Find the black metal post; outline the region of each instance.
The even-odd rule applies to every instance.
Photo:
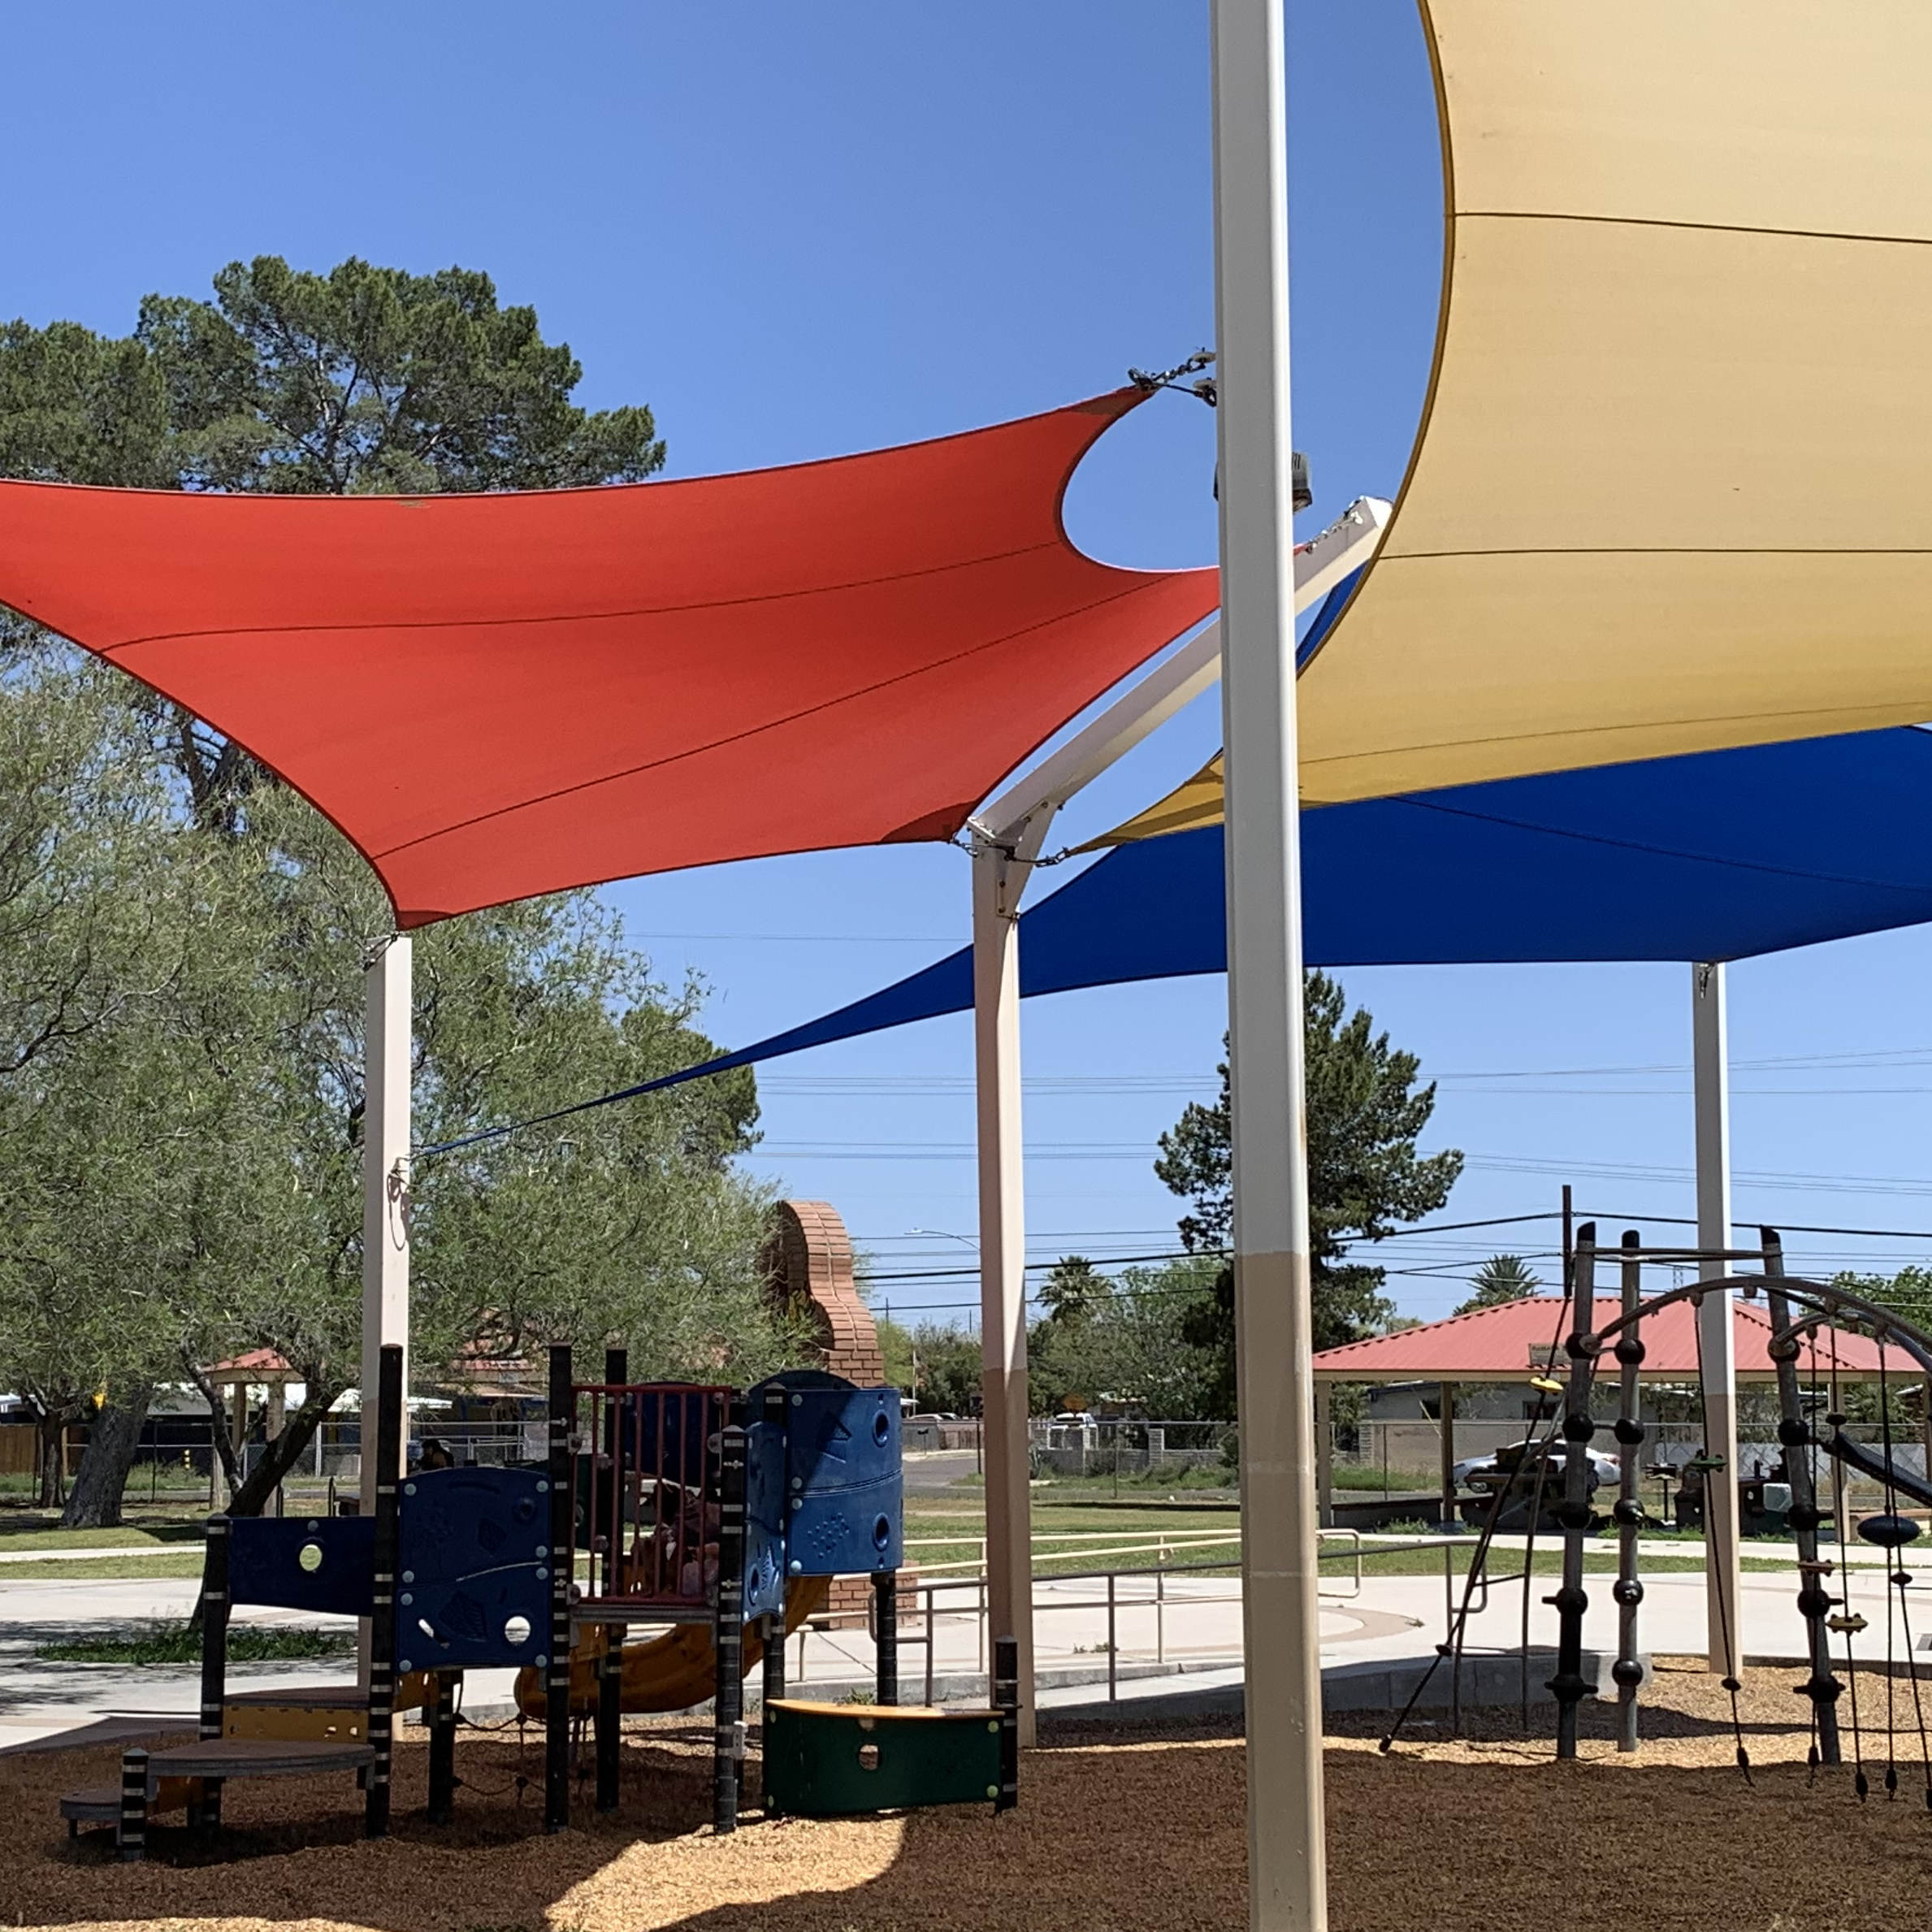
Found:
[[[719,1463],[719,1561],[714,1628],[716,1662],[714,1771],[714,1830],[719,1835],[735,1831],[743,1744],[742,1661],[746,1517],[746,1436],[742,1403],[734,1401],[721,1432]]]
[[[203,1741],[219,1741],[225,1730],[225,1678],[227,1632],[232,1603],[229,1571],[232,1525],[225,1514],[210,1517],[206,1527],[202,1597],[203,1612],[199,1738]],[[220,1823],[222,1783],[218,1779],[201,1780],[200,1801],[193,1808],[190,1822],[202,1829],[213,1830]]]
[[[125,1751],[122,1759],[119,1813],[116,1830],[116,1843],[121,1861],[138,1862],[145,1858],[149,1752],[143,1748],[135,1747]]]
[[[762,1620],[762,1700],[768,1714],[770,1706],[786,1696],[786,1619],[782,1611],[766,1615]]]
[[[1646,1349],[1634,1321],[1619,1333],[1614,1351],[1620,1367],[1619,1410],[1614,1432],[1618,1446],[1619,1488],[1614,1514],[1618,1531],[1618,1573],[1612,1594],[1619,1612],[1618,1655],[1613,1667],[1613,1679],[1618,1690],[1619,1751],[1635,1752],[1638,1743],[1638,1690],[1644,1674],[1638,1653],[1639,1609],[1644,1593],[1637,1573],[1639,1532],[1644,1519],[1640,1491],[1641,1473],[1639,1453],[1646,1435],[1641,1419],[1640,1367]],[[1622,1313],[1627,1318],[1635,1315],[1641,1302],[1641,1264],[1635,1253],[1640,1246],[1640,1234],[1631,1229],[1622,1236]]]
[[[1804,1418],[1797,1362],[1800,1345],[1796,1336],[1780,1339],[1790,1323],[1789,1300],[1780,1284],[1784,1274],[1781,1239],[1775,1229],[1761,1228],[1768,1314],[1774,1335],[1768,1347],[1774,1360],[1781,1418],[1778,1430],[1792,1501],[1786,1518],[1796,1544],[1800,1584],[1796,1603],[1805,1621],[1810,1675],[1801,1688],[1813,1705],[1820,1761],[1834,1766],[1843,1761],[1835,1705],[1843,1687],[1831,1669],[1828,1620],[1834,1600],[1825,1586],[1835,1565],[1819,1557],[1817,1533],[1821,1522],[1809,1453],[1813,1433]],[[1705,1531],[1711,1535],[1710,1484],[1719,1479],[1735,1484],[1736,1471],[1717,1469],[1705,1472]]]
[[[366,1836],[374,1839],[388,1835],[390,1821],[396,1659],[397,1652],[396,1595],[399,1557],[399,1511],[404,1401],[404,1350],[391,1343],[380,1349],[375,1420],[376,1466],[367,1739],[373,1753],[366,1778]]]
[[[873,1615],[876,1653],[876,1700],[880,1706],[894,1706],[899,1704],[898,1589],[897,1571],[889,1570],[873,1573]]]
[[[545,1830],[552,1834],[568,1827],[570,1809],[570,1777],[571,1605],[575,1532],[572,1489],[575,1401],[571,1350],[567,1344],[550,1349],[548,1380],[548,1480],[551,1505],[550,1546],[551,1616],[547,1652],[537,1661],[546,1674]]]
[[[767,1614],[760,1619],[762,1651],[761,1738],[765,1749],[766,1780],[762,1800],[767,1819],[781,1815],[768,1786],[773,1707],[786,1697],[786,1622],[783,1612]]]
[[[1582,1631],[1588,1600],[1583,1586],[1584,1538],[1591,1521],[1589,1443],[1595,1429],[1589,1411],[1595,1358],[1601,1345],[1594,1332],[1595,1224],[1587,1224],[1578,1231],[1574,1261],[1572,1332],[1566,1345],[1570,1359],[1570,1390],[1563,1428],[1566,1447],[1564,1500],[1557,1512],[1564,1537],[1562,1584],[1557,1594],[1544,1600],[1559,1610],[1559,1634],[1556,1675],[1547,1683],[1558,1705],[1557,1753],[1558,1759],[1574,1759],[1577,1753],[1578,1705],[1596,1688],[1582,1676]]]
[[[995,1812],[1013,1809],[1018,1803],[1019,1743],[1019,1703],[1018,1657],[1016,1640],[1010,1636],[994,1639],[992,1702],[1001,1716],[999,1794],[995,1800]]]
[[[431,1679],[434,1694],[430,1728],[428,1817],[431,1825],[442,1826],[451,1822],[455,1785],[453,1750],[456,1727],[456,1694],[462,1674],[459,1670],[434,1672]]]
[[[626,1349],[607,1349],[604,1359],[604,1454],[611,1501],[607,1546],[604,1559],[604,1594],[609,1596],[622,1593],[624,1561],[626,1477],[621,1397],[608,1391],[624,1385],[628,1379]],[[626,1627],[606,1626],[606,1648],[600,1662],[596,1722],[596,1811],[612,1814],[618,1809],[622,1729],[622,1682]]]

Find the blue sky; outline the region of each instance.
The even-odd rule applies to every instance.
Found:
[[[656,4],[154,7],[77,3],[6,12],[0,36],[11,83],[6,193],[0,202],[0,314],[125,331],[145,292],[200,292],[225,261],[265,252],[320,269],[352,253],[412,269],[483,267],[582,357],[585,402],[654,405],[678,475],[758,466],[943,433],[1091,394],[1212,340],[1206,6],[1198,0]],[[1297,442],[1313,459],[1319,523],[1358,492],[1394,493],[1414,435],[1434,329],[1441,232],[1433,102],[1419,26],[1407,0],[1291,3],[1291,167]],[[1448,1219],[1548,1210],[1564,1177],[1610,1219],[1689,1212],[1688,974],[1684,968],[1363,970],[1345,983],[1444,1084],[1432,1140],[1470,1154]],[[1744,964],[1732,972],[1739,1212],[1795,1224],[1932,1229],[1932,1025],[1921,1016],[1932,947],[1921,930]],[[610,894],[667,976],[705,975],[715,1037],[735,1046],[868,990],[959,942],[967,933],[966,860],[947,848],[898,848],[778,860],[626,884]],[[766,1076],[764,1172],[842,1208],[899,1309],[967,1302],[970,1279],[916,1271],[970,1266],[973,1211],[968,1028],[962,1018],[782,1062]],[[1135,1254],[1170,1245],[1176,1205],[1149,1172],[1156,1135],[1211,1080],[1225,1011],[1223,982],[1202,979],[1036,1001],[1025,1011],[1029,1215],[1037,1253]],[[1198,404],[1167,397],[1112,434],[1075,481],[1068,521],[1076,541],[1110,561],[1167,566],[1212,561],[1211,420]],[[1079,834],[1142,805],[1215,748],[1219,713],[1207,700],[1094,788],[1062,821]],[[1444,1313],[1494,1237],[1479,1231],[1395,1243],[1393,1291],[1410,1313]],[[1930,1242],[1793,1236],[1800,1260],[1897,1264]]]

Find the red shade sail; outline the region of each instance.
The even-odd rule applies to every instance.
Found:
[[[573,491],[399,498],[193,495],[0,482],[0,600],[128,671],[239,742],[333,819],[376,869],[405,928],[493,903],[640,873],[805,849],[950,837],[996,782],[1071,716],[1215,607],[1216,573],[1120,570],[1077,552],[1060,522],[1064,487],[1091,444],[1142,397],[1130,389],[1010,424],[896,449],[739,475]]]

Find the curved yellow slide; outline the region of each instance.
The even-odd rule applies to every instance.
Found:
[[[679,1625],[648,1641],[625,1647],[621,1677],[620,1708],[626,1713],[662,1713],[686,1709],[704,1702],[716,1693],[717,1670],[712,1630],[708,1624]],[[606,1648],[600,1627],[595,1627],[572,1651],[570,1703],[573,1713],[593,1713],[598,1703],[599,1666]],[[788,1635],[822,1607],[829,1593],[829,1578],[797,1579],[787,1588],[785,1628]],[[542,1673],[527,1666],[518,1673],[514,1693],[520,1715],[532,1720],[546,1717],[547,1701]],[[747,1673],[762,1659],[763,1646],[755,1623],[746,1627],[742,1650],[743,1668]]]

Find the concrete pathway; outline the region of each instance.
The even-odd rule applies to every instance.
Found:
[[[1120,1698],[1241,1682],[1243,1636],[1239,1578],[1184,1574],[1115,1578],[1111,1610],[1107,1579],[1044,1577],[1036,1582],[1036,1654],[1043,1706],[1093,1700],[1111,1673]],[[0,1582],[0,1748],[126,1721],[193,1722],[199,1697],[196,1670],[49,1663],[32,1654],[40,1643],[188,1615],[197,1587],[193,1579],[115,1579],[37,1578]],[[1460,1579],[1448,1593],[1440,1576],[1367,1576],[1359,1589],[1342,1575],[1330,1579],[1323,1599],[1319,1637],[1323,1666],[1397,1664],[1430,1657],[1462,1598]],[[987,1636],[973,1588],[966,1586],[938,1594],[929,1622],[932,1676],[940,1696],[985,1696]],[[817,1629],[795,1634],[788,1644],[788,1679],[795,1692],[833,1695],[873,1683],[873,1647],[864,1630]],[[1692,1571],[1647,1575],[1640,1643],[1653,1654],[1701,1654],[1707,1642],[1702,1576]],[[1796,1659],[1805,1644],[1794,1568],[1778,1573],[1746,1572],[1739,1609],[1746,1655]],[[1514,1656],[1523,1640],[1523,1586],[1519,1583],[1478,1593],[1464,1638],[1470,1653]],[[1885,1657],[1887,1588],[1880,1571],[1861,1567],[1849,1579],[1852,1605],[1869,1621],[1858,1654],[1874,1663]],[[236,1688],[336,1683],[349,1674],[343,1660],[311,1664],[237,1666],[230,1674]],[[900,1683],[908,1700],[924,1695],[929,1622],[923,1609],[902,1618]],[[1616,1648],[1616,1611],[1607,1575],[1588,1577],[1585,1648],[1609,1654]],[[470,1672],[464,1701],[479,1714],[503,1712],[511,1702],[513,1672]],[[1533,1647],[1554,1646],[1557,1614],[1544,1602],[1555,1579],[1536,1577],[1529,1589],[1528,1635]],[[353,1628],[351,1620],[245,1608],[237,1622]],[[1921,1650],[1932,1653],[1932,1592],[1921,1614]],[[1696,1553],[1666,1542],[1658,1554]]]

